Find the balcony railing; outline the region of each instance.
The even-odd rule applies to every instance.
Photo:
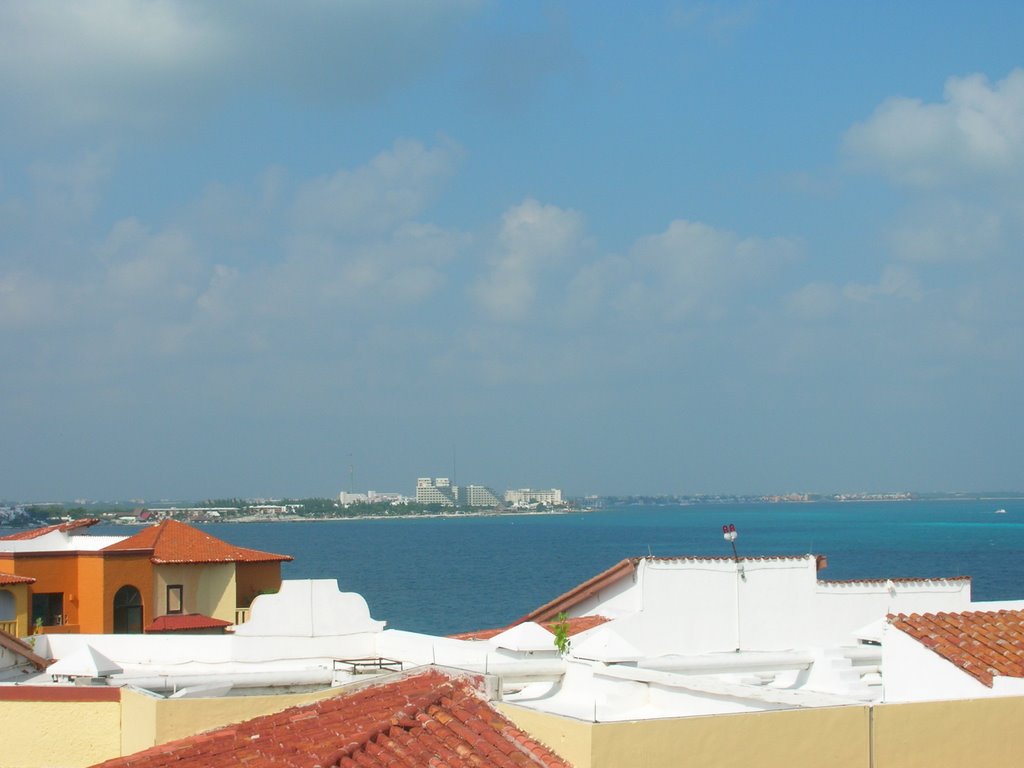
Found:
[[[235,625],[239,625],[244,623],[249,620],[250,608],[248,607],[239,607],[235,609]]]
[[[6,632],[8,634],[16,636],[17,634],[17,619],[13,620],[8,620],[0,621],[0,631]]]

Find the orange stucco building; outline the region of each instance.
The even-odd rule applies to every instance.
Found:
[[[0,537],[0,622],[14,620],[18,634],[25,635],[37,628],[47,632],[105,633],[216,629],[236,623],[237,610],[248,606],[256,595],[280,588],[280,565],[292,557],[234,546],[179,521],[165,520],[130,537],[81,535],[80,531],[99,521],[81,520]]]

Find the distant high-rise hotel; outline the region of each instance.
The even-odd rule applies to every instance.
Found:
[[[416,488],[416,503],[421,504],[440,504],[446,506],[455,506],[459,503],[457,486],[453,486],[448,478],[436,478],[422,477],[417,479]]]
[[[485,486],[479,485],[468,485],[463,488],[461,495],[463,503],[471,507],[492,507],[499,506],[501,502],[496,493],[491,489]]]
[[[462,487],[452,485],[448,478],[435,478],[417,478],[416,489],[416,501],[420,504],[439,504],[445,506],[492,507],[501,505],[501,500],[493,490],[485,486],[479,485],[469,485]]]

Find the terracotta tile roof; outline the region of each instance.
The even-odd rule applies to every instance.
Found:
[[[609,621],[608,617],[595,615],[591,616],[571,617],[567,619],[568,629],[568,636],[573,636]],[[487,640],[521,623],[521,621],[506,627],[472,631],[448,636],[453,639],[468,640]],[[550,631],[554,632],[554,627],[557,621],[550,621],[543,625]]]
[[[233,625],[231,622],[199,614],[171,614],[158,617],[149,625],[144,628],[144,632],[149,633],[175,632],[197,630],[222,628]]]
[[[493,708],[477,690],[481,677],[454,677],[433,669],[371,685],[334,697],[165,744],[100,764],[106,768],[121,768],[173,766],[177,768],[211,768],[240,765],[309,767],[433,766],[514,768],[524,766],[571,767],[548,749],[522,732]]]
[[[0,630],[0,648],[3,648],[26,660],[34,667],[38,670],[44,670],[51,662],[36,654],[33,647],[24,641],[6,632]]]
[[[0,586],[34,583],[36,580],[35,578],[5,573],[0,573]]]
[[[146,528],[134,535],[104,548],[102,552],[151,551],[151,562],[161,564],[236,562],[267,562],[292,560],[292,556],[275,554],[231,545],[191,526],[175,520],[166,520]]]
[[[888,617],[891,625],[911,636],[936,653],[954,664],[989,687],[993,685],[994,675],[1024,679],[1024,610],[1001,610],[952,613],[901,614]]]
[[[58,524],[22,531],[4,536],[0,536],[0,540],[27,540],[34,539],[56,530],[67,532],[84,528],[90,527],[100,522],[98,518],[83,518]]]
[[[585,581],[556,598],[513,622],[513,626],[526,621],[533,621],[539,623],[553,620],[561,613],[567,611],[572,607],[597,593],[602,589],[615,583],[624,577],[633,575],[641,558],[625,558],[610,568]]]

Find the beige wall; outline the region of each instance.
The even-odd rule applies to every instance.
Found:
[[[90,766],[120,754],[121,710],[120,702],[62,702],[0,701],[0,764],[5,768],[34,768],[44,766],[64,766],[71,768]]]
[[[167,585],[178,584],[183,585],[184,613],[198,613],[234,623],[236,605],[235,566],[232,562],[212,564],[159,565],[154,568],[154,588],[153,603],[156,607],[155,617],[165,615],[167,611]]]
[[[121,748],[126,755],[156,745],[218,727],[320,700],[338,694],[339,689],[327,689],[310,693],[197,699],[163,699],[126,689],[122,693],[122,723]]]
[[[208,699],[165,699],[126,689],[120,689],[120,700],[106,702],[0,701],[0,768],[75,768],[92,765],[114,757],[130,754],[162,743],[261,715],[312,702],[338,694],[340,689],[328,689],[311,693]]]
[[[713,766],[717,768],[792,768],[796,766],[828,766],[832,768],[867,768],[869,758],[868,733],[868,712],[866,707],[837,707],[645,721],[641,722],[600,724],[594,730],[592,768],[612,768],[616,766],[671,766],[681,768]]]
[[[32,631],[29,626],[30,620],[29,613],[28,586],[25,584],[15,584],[0,587],[0,591],[6,591],[13,596],[15,616],[13,618],[15,625],[15,631],[12,633],[19,637],[25,637]]]
[[[507,717],[578,768],[685,768],[692,766],[719,768],[798,768],[804,766],[839,768],[926,768],[975,765],[990,768],[1014,768],[1024,763],[1024,696],[976,700],[790,710],[770,712],[596,724],[532,711],[507,703],[498,706]]]
[[[524,731],[558,754],[575,768],[592,768],[592,741],[594,724],[579,720],[547,714],[511,704],[498,702],[495,706],[498,710]]]
[[[578,768],[751,768],[799,768],[803,766],[838,768],[904,768],[978,765],[987,768],[1017,768],[1024,753],[1024,697],[948,702],[826,708],[598,724],[535,712],[510,704],[497,705],[507,717]],[[340,694],[338,689],[291,695],[167,700],[122,688],[120,702],[0,701],[0,764],[5,768],[41,768],[45,766],[85,766],[224,725]]]
[[[949,766],[960,768],[967,766],[1012,766],[1024,764],[1024,697],[1008,697],[957,701],[878,705],[874,709],[875,768],[903,768]]]

